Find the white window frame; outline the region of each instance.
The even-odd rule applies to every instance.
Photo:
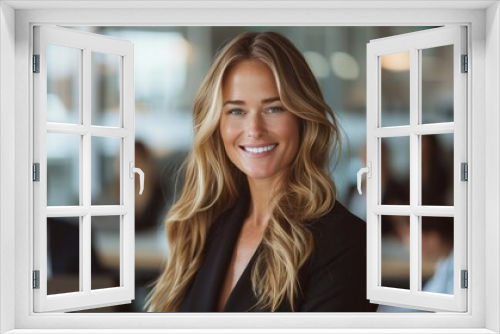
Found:
[[[500,99],[497,95],[500,88],[500,12],[498,1],[369,1],[313,1],[219,2],[211,1],[197,2],[185,1],[145,2],[81,1],[74,2],[28,1],[6,1],[0,3],[0,71],[0,164],[0,236],[1,240],[0,257],[0,332],[24,333],[58,332],[75,332],[79,328],[87,328],[89,333],[117,332],[140,333],[161,329],[165,333],[183,332],[175,328],[190,328],[198,334],[209,328],[215,333],[235,333],[238,328],[264,333],[316,332],[341,333],[350,328],[349,333],[491,333],[500,332],[500,260],[500,227],[500,176],[497,169],[500,164],[500,136],[498,132],[500,121]],[[468,229],[469,307],[466,313],[408,314],[214,314],[69,314],[33,314],[31,282],[32,208],[32,184],[30,180],[33,132],[30,66],[31,62],[32,28],[35,24],[82,25],[306,25],[365,25],[408,25],[423,26],[460,24],[468,26],[470,46],[469,108],[468,130],[471,135],[469,143],[469,192]],[[128,6],[133,9],[118,9],[112,6]],[[116,9],[103,11],[103,7]],[[138,11],[141,6],[147,10]]]

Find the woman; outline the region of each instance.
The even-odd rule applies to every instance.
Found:
[[[330,150],[340,141],[334,114],[324,101],[318,84],[300,52],[286,38],[276,33],[242,33],[221,50],[200,89],[194,104],[194,146],[187,161],[183,192],[165,220],[170,251],[166,267],[156,283],[149,300],[149,309],[156,312],[267,311],[373,311],[375,307],[366,300],[366,271],[365,224],[350,213],[335,200],[335,187],[327,171]]]

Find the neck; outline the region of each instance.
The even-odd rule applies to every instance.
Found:
[[[248,219],[250,223],[256,226],[266,226],[271,215],[273,197],[275,193],[275,189],[279,186],[279,180],[262,180],[248,179],[251,201]]]

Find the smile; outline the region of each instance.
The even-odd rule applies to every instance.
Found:
[[[277,145],[278,144],[273,144],[269,145],[260,147],[252,147],[242,146],[243,149],[248,152],[256,154],[261,153],[268,152],[274,149]]]

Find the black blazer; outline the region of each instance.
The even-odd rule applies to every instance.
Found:
[[[315,239],[314,253],[299,272],[299,281],[302,292],[294,308],[296,311],[311,312],[366,312],[375,311],[377,306],[366,301],[366,224],[347,210],[338,201],[330,212],[313,222],[310,227]],[[181,312],[212,312],[216,311],[221,291],[239,233],[248,212],[250,198],[247,192],[241,196],[235,206],[223,213],[212,225],[208,234],[204,261],[193,279],[179,310]],[[257,300],[252,290],[251,281],[251,271],[260,247],[259,246],[231,293],[224,307],[223,312],[268,311],[254,308]],[[287,300],[280,305],[278,311],[290,312],[291,308]]]

